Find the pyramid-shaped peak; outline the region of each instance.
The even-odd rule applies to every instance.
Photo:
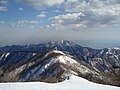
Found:
[[[75,44],[73,42],[65,40],[60,40],[62,41],[55,41],[49,42],[53,44],[58,44],[65,45],[69,46]]]
[[[74,43],[74,42],[66,40],[61,40],[57,41],[52,41],[48,43],[45,44],[49,47],[54,47],[59,48],[57,47],[61,48],[59,47],[64,48],[67,46],[69,47],[70,46],[74,46],[72,47],[77,46],[81,46],[79,45]],[[60,48],[60,50],[61,50],[61,49]]]
[[[61,43],[73,43],[70,41],[66,40],[62,40]]]

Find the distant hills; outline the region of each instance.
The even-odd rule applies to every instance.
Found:
[[[53,82],[60,82],[66,79],[67,78],[68,79],[71,74],[72,74],[83,77],[91,81],[99,83],[114,85],[120,86],[120,48],[112,48],[98,49],[100,50],[90,48],[88,47],[84,47],[69,41],[64,40],[60,41],[54,41],[46,43],[35,45],[29,45],[21,46],[17,45],[1,47],[0,50],[0,81],[3,82],[7,82],[26,81],[34,81]]]

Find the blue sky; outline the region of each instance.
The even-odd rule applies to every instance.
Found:
[[[76,41],[83,40],[97,40],[95,41],[104,40],[120,40],[120,34],[119,36],[120,30],[120,0],[0,0],[0,46],[15,44],[35,44],[43,42],[46,42],[54,40],[61,40],[65,39],[66,40]]]

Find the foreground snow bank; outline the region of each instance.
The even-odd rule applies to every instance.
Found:
[[[51,84],[40,82],[36,82],[20,83],[0,83],[0,90],[120,90],[120,87],[111,86],[107,85],[103,85],[90,82],[87,80],[80,77],[75,76],[71,76],[70,80],[67,80],[63,82],[59,83]]]

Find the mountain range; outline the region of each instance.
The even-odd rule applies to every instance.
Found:
[[[0,50],[0,81],[3,82],[16,82],[39,81],[53,83],[64,81],[65,79],[69,79],[69,77],[73,74],[87,79],[88,80],[98,83],[113,85],[120,86],[120,48],[111,48],[97,49],[93,49],[88,47],[84,47],[69,41],[63,40],[61,41],[54,41],[46,43],[35,45],[27,45],[23,46],[17,45],[1,47]]]

